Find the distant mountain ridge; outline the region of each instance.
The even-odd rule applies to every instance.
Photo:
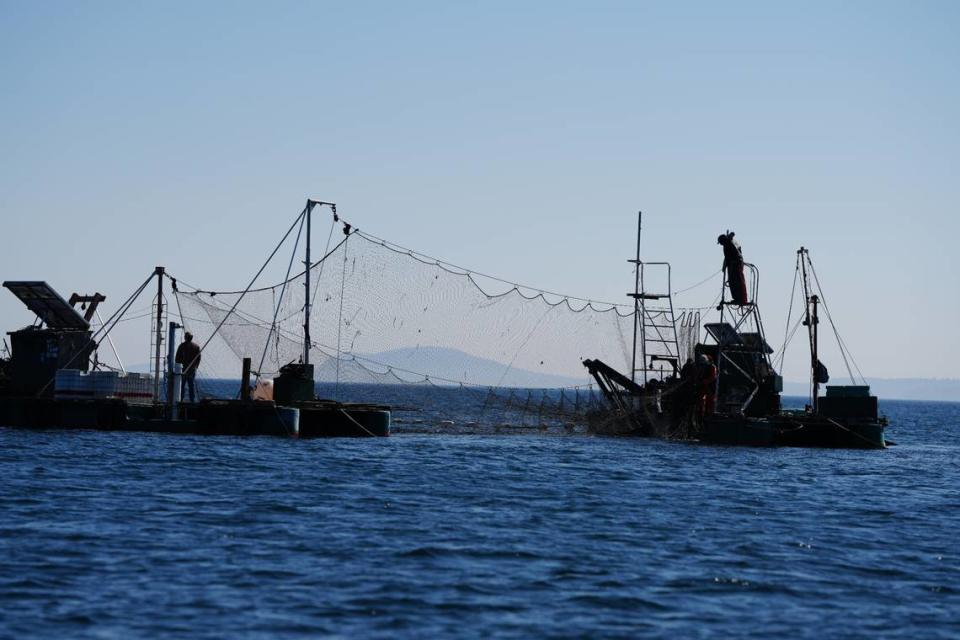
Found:
[[[556,388],[583,384],[585,378],[576,378],[513,368],[504,375],[505,364],[495,361],[474,356],[455,349],[443,347],[420,347],[395,349],[373,354],[357,354],[358,358],[364,358],[396,368],[431,376],[439,382],[443,379],[454,380],[472,384],[514,387],[536,387]],[[960,402],[960,378],[867,378],[872,393],[882,399]],[[784,395],[803,396],[810,394],[807,382],[784,381]],[[127,367],[128,371],[143,372],[152,372],[152,365],[143,363]],[[834,385],[850,384],[848,379],[836,378],[827,384]],[[318,379],[326,375],[321,372],[322,363],[317,372]]]
[[[430,346],[419,347],[394,349],[374,354],[356,354],[360,357],[400,369],[426,374],[432,377],[473,384],[512,387],[566,387],[585,383],[585,378],[576,378],[515,368],[507,369],[507,364],[475,356],[453,348]]]

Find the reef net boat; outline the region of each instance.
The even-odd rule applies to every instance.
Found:
[[[305,438],[387,436],[390,432],[391,408],[380,403],[350,403],[317,398],[311,356],[311,220],[314,209],[335,204],[310,200],[232,307],[219,315],[218,322],[202,344],[191,348],[185,362],[174,348],[187,321],[181,312],[178,323],[170,312],[166,287],[176,296],[177,280],[159,265],[106,322],[99,316],[98,307],[107,298],[99,293],[91,296],[73,294],[68,302],[44,281],[7,281],[2,284],[36,314],[36,324],[9,333],[8,358],[0,358],[0,426],[33,428],[92,429],[224,435],[268,435]],[[253,347],[239,354],[243,370],[235,398],[208,398],[197,401],[181,398],[182,380],[202,362],[201,356],[223,325],[237,321],[236,308],[295,229],[297,234],[283,289],[302,278],[307,300],[295,313],[303,318],[303,338],[298,356],[268,372],[258,368],[256,387],[250,384]],[[152,374],[125,372],[109,334],[128,315],[133,304],[154,282],[157,294],[151,309],[151,338]],[[289,274],[303,236],[305,271],[290,279]],[[99,356],[105,341],[112,349],[120,369],[104,366]],[[95,314],[100,323],[96,330],[92,323]],[[268,341],[260,346],[266,355]]]
[[[66,302],[43,282],[9,283],[37,314],[39,325],[11,333],[13,357],[0,358],[0,425],[276,435],[387,435],[395,423],[410,431],[436,433],[519,433],[538,432],[648,435],[709,442],[830,446],[882,446],[882,421],[876,416],[876,401],[865,386],[829,387],[824,397],[813,391],[810,411],[786,412],[780,406],[781,381],[773,366],[756,299],[757,269],[744,263],[731,233],[723,240],[730,300],[721,300],[718,320],[701,326],[701,309],[675,307],[670,264],[640,261],[638,241],[634,289],[629,305],[560,294],[474,271],[381,239],[343,220],[333,203],[309,200],[247,286],[233,291],[196,287],[158,267],[108,319],[92,322],[96,296],[73,296]],[[139,318],[149,325],[151,374],[130,374],[104,364],[112,349],[110,334],[118,322]],[[198,335],[202,354],[197,383],[227,385],[227,391],[196,403],[182,401],[174,346],[181,331]],[[821,297],[815,298],[808,253],[798,253],[798,274],[802,266],[807,325],[815,354]],[[310,254],[311,224],[316,224],[318,209],[330,211],[329,234],[319,259]],[[134,300],[155,289],[156,297],[145,313],[130,310]],[[265,285],[264,269],[289,248],[289,258],[272,264],[278,278]],[[813,357],[810,371],[823,373]]]
[[[634,302],[634,358],[628,375],[596,358],[582,362],[597,383],[606,401],[606,407],[591,414],[591,430],[597,434],[645,436],[729,445],[822,447],[879,449],[887,445],[883,435],[887,420],[879,416],[877,401],[866,383],[826,387],[826,395],[820,396],[820,387],[829,381],[827,369],[819,358],[820,309],[826,313],[853,382],[849,353],[831,319],[807,248],[797,250],[795,286],[801,280],[804,308],[800,318],[785,338],[784,348],[800,326],[807,327],[810,361],[810,402],[804,410],[785,410],[781,408],[782,379],[770,361],[774,351],[767,342],[757,300],[759,271],[755,265],[745,262],[733,233],[728,232],[717,239],[724,249],[724,282],[715,322],[704,323],[705,341],[692,344],[679,338],[691,333],[674,320],[669,263],[644,262],[640,258],[641,217],[638,223],[635,288],[630,295]],[[646,291],[650,270],[666,270],[666,291]],[[788,327],[792,320],[792,301]]]

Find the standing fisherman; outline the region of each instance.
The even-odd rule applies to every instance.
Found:
[[[718,372],[716,367],[709,356],[705,354],[701,354],[698,359],[697,374],[698,412],[701,419],[714,413],[714,409],[716,402],[716,388]]]
[[[193,335],[189,331],[184,333],[184,341],[178,347],[175,357],[175,362],[182,365],[183,369],[183,373],[181,383],[181,398],[183,398],[185,387],[189,388],[190,401],[195,402],[196,395],[195,382],[195,376],[201,360],[201,350],[199,346],[193,342]]]
[[[735,304],[742,306],[749,303],[744,270],[744,260],[739,242],[734,239],[735,233],[730,231],[725,234],[721,234],[716,241],[723,246],[724,256],[723,268],[726,272],[726,277],[729,287],[732,300]]]

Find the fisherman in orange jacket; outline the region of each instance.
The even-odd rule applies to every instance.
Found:
[[[716,387],[718,372],[709,355],[702,354],[698,360],[698,382],[699,416],[702,418],[713,414],[716,400]]]

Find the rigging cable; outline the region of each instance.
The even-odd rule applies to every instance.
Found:
[[[801,256],[798,253],[794,277],[785,329],[784,340],[780,353],[780,365],[778,375],[782,375],[782,371],[788,340],[788,335],[790,324],[792,317],[792,310],[796,294],[796,289],[799,273]]]
[[[300,221],[300,227],[294,244],[284,282],[280,294],[279,299],[276,304],[272,321],[257,370],[257,377],[260,378],[260,371],[262,368],[270,345],[270,341],[276,328],[277,318],[286,288],[289,281],[289,277],[298,248],[301,237],[306,216],[301,216]]]
[[[320,287],[320,283],[325,265],[325,259],[330,253],[329,248],[338,218],[335,217],[330,229],[324,251],[325,257],[313,263],[310,268],[320,267],[317,277],[317,284],[315,289],[311,298],[311,309],[315,308],[315,303]],[[302,308],[278,319],[278,323],[283,323],[292,318],[302,313]],[[302,272],[292,277],[287,279],[287,283],[294,280],[305,274]],[[274,289],[284,284],[283,282],[273,286]]]
[[[623,304],[596,300],[563,294],[513,282],[494,276],[462,267],[412,250],[365,232],[357,230],[356,233],[365,239],[395,252],[408,254],[419,261],[443,267],[447,270],[453,269],[461,275],[475,275],[516,288],[559,297],[568,300],[574,300],[580,302],[601,304],[617,308],[629,306]],[[632,316],[632,305],[630,313]]]
[[[823,290],[812,262],[807,255],[807,258],[814,280],[820,293],[820,297],[839,346],[842,358],[846,367],[851,381],[856,382],[848,360],[848,354],[850,360],[854,362],[862,382],[866,385],[866,381],[851,354],[840,336],[828,307]]]
[[[708,282],[719,274],[724,270],[722,268],[715,272],[706,278],[693,285],[690,286],[672,293],[674,296],[682,294],[692,290]]]
[[[793,339],[799,328],[802,324],[804,319],[803,316],[800,316],[793,328],[789,333],[789,337],[786,337],[784,345],[781,349],[775,356],[774,360],[779,359],[779,370],[782,371],[786,350],[786,348]]]
[[[236,308],[246,295],[255,282],[263,272],[297,225],[307,213],[306,206],[297,218],[296,218],[283,237],[251,280],[247,287],[239,296],[228,313],[223,318],[201,347],[200,354],[209,345],[214,335],[218,333],[228,318],[232,315]]]
[[[108,333],[107,337],[113,353],[122,372],[126,373],[124,366],[121,360],[114,343],[112,339]],[[97,317],[102,327],[103,324],[103,320],[98,307],[95,311]]]

